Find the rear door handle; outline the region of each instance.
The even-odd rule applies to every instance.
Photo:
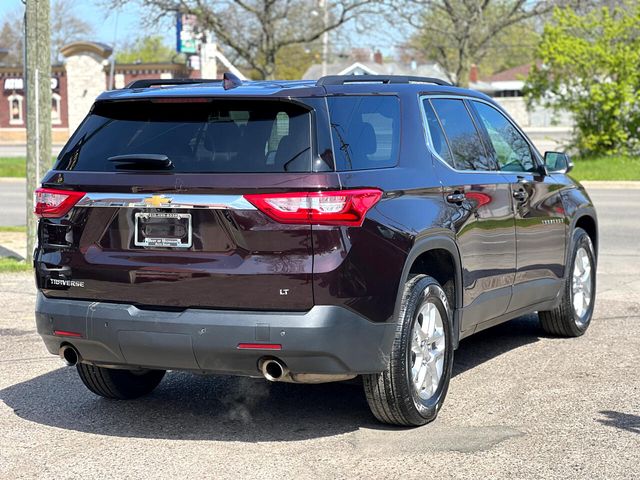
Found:
[[[466,197],[465,193],[451,193],[453,194],[448,194],[446,197],[447,202],[452,203],[461,203],[465,201]]]
[[[528,194],[527,193],[525,190],[515,190],[517,191],[513,191],[513,196],[516,200],[520,201],[524,201],[528,198]]]

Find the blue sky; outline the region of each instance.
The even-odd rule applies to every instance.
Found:
[[[134,2],[130,2],[122,8],[117,16],[117,33],[116,29],[116,10],[103,8],[104,0],[75,0],[73,7],[74,13],[78,16],[88,21],[95,29],[95,37],[89,40],[98,41],[117,48],[133,41],[137,38],[148,34],[163,35],[166,44],[173,47],[175,43],[175,27],[168,18],[166,24],[147,31],[140,23],[140,11]],[[379,32],[370,31],[358,33],[352,22],[344,32],[344,37],[349,38],[352,45],[379,49],[386,55],[393,54],[393,46],[398,40],[397,35],[389,35],[389,30],[384,28]],[[17,10],[23,12],[24,6],[21,0],[0,0],[0,26],[6,15]],[[343,43],[337,43],[336,50],[349,46]],[[114,38],[116,38],[116,42],[114,46]]]
[[[116,11],[102,8],[97,0],[76,0],[73,9],[76,15],[86,20],[94,27],[96,34],[94,40],[113,46],[116,24]],[[140,24],[139,15],[139,9],[131,3],[122,9],[117,16],[117,44],[120,46],[146,33],[164,33],[166,43],[173,46],[175,41],[175,31],[167,24],[167,28],[157,29],[152,32],[146,32]],[[7,14],[16,10],[23,11],[24,7],[21,0],[0,0],[0,25]]]

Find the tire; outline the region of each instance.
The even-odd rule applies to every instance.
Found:
[[[594,309],[596,293],[596,260],[592,242],[587,233],[582,228],[576,228],[572,237],[573,245],[566,268],[566,276],[560,304],[554,309],[549,311],[542,311],[538,313],[541,327],[547,334],[565,337],[577,337],[583,335],[589,327]],[[584,273],[580,274],[580,270],[586,271],[584,263],[588,259],[590,273],[586,281]],[[589,301],[586,305],[587,291],[588,290]],[[580,278],[576,280],[577,272]],[[574,289],[574,279],[576,284]]]
[[[452,323],[452,315],[445,293],[439,283],[431,277],[424,275],[419,275],[409,280],[405,286],[396,333],[390,356],[389,364],[386,370],[378,374],[363,375],[363,383],[367,401],[374,416],[383,423],[404,426],[420,426],[434,420],[444,401],[448,388],[453,364]],[[420,358],[435,358],[442,359],[439,369],[432,370],[427,366],[427,372],[423,377],[427,387],[419,392],[419,388],[414,384],[413,375],[417,372],[418,379],[422,372]],[[441,321],[442,326],[433,331],[433,336],[426,337],[415,336],[414,326],[421,327],[427,316],[437,325],[438,314]],[[420,346],[417,350],[425,355],[419,358],[415,353],[416,344],[413,339],[428,338],[427,347]],[[426,348],[430,352],[428,357],[420,348]],[[441,347],[429,348],[437,344]],[[423,335],[429,332],[416,332]],[[431,361],[426,365],[434,365]]]
[[[106,398],[123,400],[136,398],[148,394],[158,386],[165,374],[165,370],[139,370],[141,371],[106,368],[92,365],[80,363],[76,365],[78,373],[82,381],[89,390],[95,394]]]

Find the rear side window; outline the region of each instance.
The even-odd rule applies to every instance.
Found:
[[[311,113],[303,107],[289,102],[203,99],[198,98],[188,102],[166,99],[141,101],[102,102],[96,104],[91,113],[61,152],[56,168],[62,170],[97,171],[116,171],[140,167],[108,161],[112,156],[138,154],[162,154],[168,156],[173,165],[171,172],[181,173],[256,172],[308,172],[312,169]]]
[[[423,103],[428,127],[432,144],[436,152],[446,163],[455,168],[452,155],[442,128],[436,115],[428,99],[425,99]]]
[[[400,110],[399,99],[393,96],[368,95],[370,96],[352,96],[328,97],[328,102],[336,166],[337,170],[359,170],[391,167],[396,165],[398,156],[400,139]]]
[[[454,160],[456,168],[462,170],[492,170],[492,163],[490,158],[487,154],[481,141],[480,136],[463,101],[456,99],[432,99],[431,102],[448,140]]]

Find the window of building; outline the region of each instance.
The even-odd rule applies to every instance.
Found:
[[[23,107],[22,109],[23,101],[23,97],[15,93],[8,97],[9,107],[9,120],[11,125],[20,125],[24,123],[23,116]]]
[[[51,118],[53,124],[61,124],[61,99],[60,95],[56,93],[52,93],[51,103]]]

